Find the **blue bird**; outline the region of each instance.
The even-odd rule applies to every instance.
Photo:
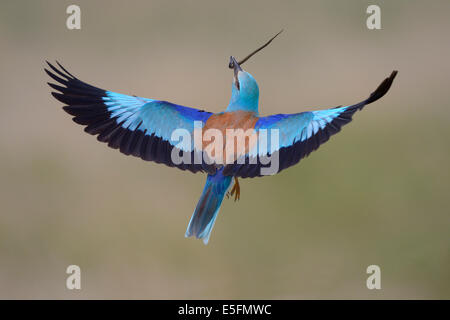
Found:
[[[47,83],[57,92],[51,92],[54,97],[66,105],[62,108],[73,117],[73,121],[84,126],[84,130],[109,146],[125,154],[195,173],[202,172],[207,174],[205,186],[187,227],[185,237],[195,236],[207,244],[222,202],[225,195],[234,196],[236,202],[240,197],[240,186],[237,178],[251,178],[277,173],[299,162],[340,130],[342,126],[350,122],[354,112],[386,95],[398,71],[393,71],[368,98],[356,104],[322,110],[302,112],[294,114],[279,114],[262,117],[258,113],[259,90],[257,82],[252,75],[242,69],[242,64],[272,41],[279,33],[266,43],[239,62],[231,56],[229,66],[233,71],[233,79],[230,103],[224,112],[213,113],[160,100],[151,99],[117,93],[95,87],[78,79],[57,62],[59,68],[47,62],[51,71],[45,69],[46,73],[59,84]],[[238,143],[234,136],[228,136],[229,132],[245,132],[244,143],[237,147]],[[176,133],[180,131],[187,134],[187,139],[182,139]],[[207,132],[218,134],[213,138],[204,138]],[[263,147],[260,143],[265,136],[268,147]],[[270,165],[276,162],[275,170],[270,171]],[[228,192],[233,179],[235,184]],[[222,140],[218,139],[221,133]]]

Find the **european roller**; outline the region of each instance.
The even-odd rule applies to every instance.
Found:
[[[80,80],[58,63],[59,68],[47,62],[51,71],[45,69],[46,73],[59,84],[48,83],[56,92],[51,93],[56,99],[65,104],[63,109],[73,117],[73,121],[83,126],[87,133],[97,136],[97,140],[125,154],[195,173],[206,173],[206,182],[199,200],[190,220],[185,235],[186,237],[195,236],[207,244],[213,227],[225,195],[234,196],[235,200],[240,199],[240,186],[237,178],[251,178],[277,173],[296,164],[328,140],[333,135],[339,132],[342,126],[350,122],[354,113],[384,96],[391,86],[398,71],[393,71],[368,98],[356,104],[293,114],[278,114],[260,117],[258,108],[259,96],[259,87],[253,76],[242,69],[242,64],[254,54],[269,44],[276,36],[261,47],[239,62],[232,55],[229,65],[233,72],[230,101],[224,112],[214,113],[161,100],[151,99],[117,93],[95,87]],[[229,135],[229,133],[244,133],[244,143],[239,144],[239,135]],[[266,170],[276,162],[274,171]]]

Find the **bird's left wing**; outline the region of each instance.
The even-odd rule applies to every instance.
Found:
[[[322,110],[304,112],[295,114],[278,114],[259,118],[255,125],[256,132],[260,137],[263,130],[267,136],[267,146],[261,150],[261,139],[258,145],[258,149],[256,146],[240,159],[240,165],[237,160],[235,163],[227,165],[224,171],[224,175],[231,175],[244,178],[262,176],[262,168],[271,166],[274,163],[267,163],[274,161],[274,157],[277,157],[278,164],[275,168],[275,172],[268,170],[266,174],[274,174],[297,163],[328,140],[333,135],[340,131],[341,127],[351,121],[353,115],[357,110],[361,110],[364,106],[373,102],[379,99],[387,93],[398,71],[393,71],[391,75],[383,81],[373,93],[365,100],[357,104]],[[272,139],[278,140],[271,150]],[[274,128],[277,132],[278,139],[272,132]],[[267,158],[261,162],[262,156]]]
[[[104,90],[85,83],[79,80],[58,63],[61,70],[47,62],[53,72],[46,69],[47,74],[61,85],[47,83],[58,92],[51,92],[55,98],[65,104],[64,110],[73,116],[73,122],[86,126],[85,131],[93,135],[98,135],[97,140],[107,143],[109,147],[120,150],[124,154],[139,157],[145,160],[164,164],[193,172],[204,171],[211,173],[215,172],[215,167],[204,163],[203,158],[195,155],[194,141],[184,141],[178,136],[176,142],[172,138],[172,133],[177,129],[184,129],[192,135],[195,121],[205,123],[212,113],[175,104],[169,102],[126,95]],[[189,153],[190,161],[172,161],[172,151]]]

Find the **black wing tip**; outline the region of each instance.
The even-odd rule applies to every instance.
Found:
[[[393,70],[391,74],[388,78],[384,79],[383,81],[377,88],[370,96],[367,100],[365,104],[371,103],[383,97],[389,90],[398,72],[397,70]]]
[[[62,82],[54,78],[54,76],[61,76],[67,80],[73,80],[78,79],[68,71],[56,60],[55,59],[57,66],[60,68],[58,68],[47,60],[45,60],[45,62],[52,71],[51,71],[45,67],[44,68],[45,72],[51,77],[59,82]]]
[[[65,95],[57,92],[51,92],[51,95],[57,100],[65,104],[67,104],[67,102],[64,96]]]
[[[76,77],[68,71],[67,70],[64,66],[62,66],[58,60],[55,60],[57,65],[68,75],[72,77],[73,79],[77,79],[77,77]]]
[[[47,60],[45,60],[45,62],[49,67],[53,69],[54,68],[56,67],[52,64],[52,63]],[[60,66],[61,68],[61,66],[57,60],[55,60],[59,67]]]

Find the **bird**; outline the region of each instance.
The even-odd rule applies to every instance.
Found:
[[[231,55],[228,66],[233,72],[231,97],[228,105],[223,112],[214,113],[165,101],[123,94],[105,90],[82,81],[69,72],[56,60],[56,66],[48,61],[44,71],[58,84],[47,82],[51,88],[53,97],[64,104],[63,110],[72,116],[74,122],[83,126],[85,132],[97,136],[97,140],[122,153],[191,172],[206,174],[206,181],[201,195],[187,226],[185,237],[195,236],[207,245],[224,197],[234,197],[235,201],[240,199],[240,189],[239,178],[251,178],[265,176],[264,169],[268,169],[267,160],[279,161],[272,175],[296,164],[341,130],[341,127],[350,122],[354,113],[384,96],[390,88],[397,73],[396,69],[364,100],[356,104],[290,114],[259,115],[259,86],[253,76],[242,68],[243,63],[270,43],[280,32],[239,62]],[[240,150],[232,149],[227,153],[222,144],[217,146],[211,138],[209,145],[202,135],[207,132],[224,133],[229,130],[250,130],[250,135]],[[251,137],[262,137],[264,132],[267,137],[267,131],[271,132],[271,141],[275,141],[273,148],[263,148],[251,143]],[[195,137],[181,143],[181,139],[173,136],[176,130],[181,130],[192,138],[200,131],[200,140]],[[218,154],[222,151],[226,161],[218,161]],[[174,155],[183,155],[184,161],[179,161]],[[230,146],[236,144],[234,138]]]

